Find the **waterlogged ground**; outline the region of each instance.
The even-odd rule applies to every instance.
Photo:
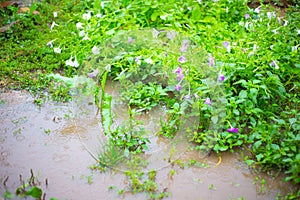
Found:
[[[93,98],[80,97],[69,103],[46,103],[40,107],[33,104],[34,99],[27,92],[13,91],[8,91],[0,93],[0,196],[4,195],[5,189],[14,192],[20,185],[20,174],[24,180],[29,179],[31,169],[40,182],[40,186],[46,194],[46,199],[53,197],[60,199],[146,199],[145,194],[132,194],[127,192],[128,181],[125,175],[119,171],[110,171],[103,173],[92,171],[88,167],[96,163],[88,151],[96,155],[105,140],[101,133],[100,117],[96,114],[97,110],[93,104]],[[278,193],[285,194],[295,189],[289,184],[283,182],[283,177],[279,175],[273,178],[262,173],[258,174],[250,171],[243,162],[239,153],[222,153],[222,163],[215,154],[207,157],[194,150],[188,150],[188,146],[184,140],[176,144],[172,160],[178,159],[186,163],[192,160],[198,160],[199,166],[194,166],[181,168],[177,163],[167,163],[174,143],[155,135],[158,129],[159,118],[164,115],[163,110],[156,110],[138,117],[144,122],[151,141],[150,149],[144,157],[150,162],[145,170],[158,169],[156,180],[160,189],[171,193],[169,199],[237,199],[242,197],[246,199],[275,199]],[[114,100],[113,109],[116,123],[121,123],[127,116],[126,108]],[[107,88],[114,97],[118,95],[115,89]],[[117,194],[120,189],[126,189],[122,195]],[[176,173],[172,177],[170,174],[170,170]],[[122,171],[127,169],[118,166]],[[110,185],[113,189],[109,190]]]

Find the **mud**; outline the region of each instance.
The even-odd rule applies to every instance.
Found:
[[[33,104],[34,100],[27,92],[13,91],[0,93],[0,196],[4,195],[5,189],[14,192],[20,185],[20,174],[24,180],[30,178],[30,169],[32,169],[35,175],[40,182],[40,186],[46,194],[46,199],[53,197],[60,199],[146,199],[145,194],[133,194],[126,192],[126,185],[128,181],[122,172],[110,171],[103,173],[92,171],[88,167],[96,163],[86,149],[96,155],[105,140],[102,131],[99,117],[91,97],[83,97],[68,103],[58,103],[48,102],[40,107]],[[145,127],[149,132],[151,141],[150,150],[144,154],[149,162],[147,169],[158,169],[156,180],[160,189],[168,191],[172,195],[166,199],[237,199],[242,197],[246,199],[275,199],[277,194],[285,194],[295,189],[292,184],[283,182],[283,176],[279,174],[275,178],[262,173],[254,173],[244,164],[239,152],[221,154],[222,162],[217,165],[219,158],[213,154],[209,157],[191,149],[179,138],[180,143],[176,144],[176,151],[172,159],[177,159],[187,162],[192,159],[197,161],[202,165],[181,168],[178,164],[170,164],[168,160],[173,143],[156,135],[159,125],[159,117],[164,115],[163,110],[158,110],[139,116],[140,120],[145,122]],[[116,123],[120,123],[126,119],[128,113],[123,105],[117,102],[113,102],[114,118]],[[117,190],[125,187],[125,194],[118,195]],[[107,88],[115,96],[119,94],[112,88]],[[170,177],[170,170],[174,170],[175,174]],[[110,186],[116,187],[116,190],[108,190]],[[264,186],[260,183],[265,180]]]

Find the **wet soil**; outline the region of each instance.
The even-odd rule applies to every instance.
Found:
[[[40,182],[40,186],[46,194],[46,199],[53,197],[60,199],[87,199],[91,200],[102,199],[146,199],[145,194],[132,194],[126,191],[128,181],[123,172],[113,170],[103,173],[89,170],[89,166],[95,164],[95,160],[90,155],[86,148],[96,156],[105,138],[102,134],[100,118],[94,105],[92,97],[83,97],[68,103],[58,103],[48,102],[40,107],[33,104],[34,100],[27,92],[9,91],[0,93],[0,197],[7,190],[14,192],[16,188],[20,186],[20,174],[24,180],[30,178],[30,169],[32,169],[35,175]],[[138,118],[145,123],[146,130],[150,130],[151,145],[150,150],[144,154],[149,162],[147,169],[158,169],[156,180],[160,189],[168,191],[172,195],[166,199],[237,199],[241,197],[245,199],[275,199],[278,193],[285,194],[296,189],[291,184],[283,182],[283,175],[278,175],[272,178],[263,173],[254,173],[244,164],[240,153],[222,153],[222,162],[217,165],[219,158],[213,154],[209,157],[194,150],[188,150],[186,143],[178,137],[174,158],[187,162],[192,159],[198,161],[201,165],[182,168],[178,165],[168,163],[172,143],[168,140],[158,137],[155,133],[159,126],[159,117],[163,115],[163,110],[156,110],[147,114],[142,115]],[[128,116],[124,105],[113,101],[114,118],[117,123],[121,123]],[[115,96],[119,94],[112,88],[107,88]],[[125,189],[125,193],[119,196],[118,189]],[[108,190],[110,186],[116,187],[117,190]],[[174,170],[175,174],[170,176],[170,170]],[[265,180],[264,186],[260,183]]]

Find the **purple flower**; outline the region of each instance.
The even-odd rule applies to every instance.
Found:
[[[184,74],[182,73],[178,73],[177,75],[177,79],[179,82],[184,78]]]
[[[220,73],[218,77],[218,81],[221,82],[225,80],[225,76],[224,75]]]
[[[208,66],[215,66],[215,58],[211,56],[209,56],[208,61]]]
[[[183,63],[187,62],[186,61],[186,57],[183,55],[178,58],[178,62]]]
[[[250,17],[250,15],[248,13],[244,15],[245,20],[246,19],[249,19]]]
[[[178,67],[175,71],[176,74],[178,74],[182,73],[182,68],[180,67]]]
[[[227,133],[228,132],[238,133],[238,128],[230,127],[232,128],[227,129]]]
[[[177,91],[180,91],[182,88],[183,87],[179,84],[178,83],[175,87],[176,92]]]
[[[142,56],[139,56],[135,58],[135,62],[139,65],[141,64],[141,59],[140,61],[141,57]]]
[[[274,60],[269,64],[271,67],[275,67],[275,69],[279,69],[279,67],[277,63],[276,64],[276,60]]]
[[[97,69],[92,72],[87,74],[87,75],[89,78],[93,78],[96,77],[99,72],[99,69]]]
[[[190,100],[191,99],[191,95],[187,94],[189,95],[185,95],[184,98],[186,100]]]
[[[180,52],[186,52],[188,47],[188,40],[183,40],[182,45],[181,49],[180,47]]]
[[[179,67],[174,71],[177,75],[177,80],[180,81],[184,78],[184,75],[181,67]]]
[[[228,48],[229,44],[229,42],[225,41],[222,43],[225,48]]]
[[[167,38],[171,40],[175,38],[177,34],[175,31],[170,31],[172,32],[167,32]]]
[[[132,37],[128,37],[128,43],[131,44],[135,41],[134,40]]]
[[[231,49],[230,44],[230,43],[226,41],[222,43],[223,45],[226,49],[228,53],[229,53]]]
[[[204,104],[208,104],[206,105],[211,106],[211,102],[210,98],[207,97],[204,103]]]

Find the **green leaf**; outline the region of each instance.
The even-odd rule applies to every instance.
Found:
[[[243,86],[246,86],[247,84],[247,82],[243,79],[238,81],[234,83],[233,84],[233,85],[240,84]]]
[[[192,12],[192,19],[196,21],[200,20],[202,16],[201,13],[199,6],[200,5],[195,5],[195,6]]]
[[[218,116],[212,116],[211,119],[214,125],[215,124],[218,122]]]
[[[245,99],[247,96],[247,91],[245,90],[241,90],[239,94],[239,98],[241,99]]]
[[[156,21],[156,20],[159,15],[159,13],[155,12],[153,14],[152,12],[151,19],[152,21]]]
[[[101,107],[101,113],[102,125],[104,130],[104,134],[106,135],[110,133],[110,128],[112,124],[113,124],[111,107],[112,97],[111,95],[105,94],[105,89],[106,81],[108,73],[109,72],[105,72],[102,77],[101,84],[102,88]]]
[[[290,124],[294,124],[297,120],[296,118],[290,118],[289,120]]]
[[[260,141],[256,141],[253,146],[256,150],[257,149],[259,148],[260,145],[261,147],[262,141],[258,140]]]
[[[296,68],[300,68],[300,64],[298,63],[296,64],[295,65]]]
[[[102,117],[102,125],[104,130],[104,134],[106,135],[110,133],[110,128],[113,123],[112,117],[111,106],[112,96],[110,95],[105,95],[104,99],[102,101],[102,109],[101,113]]]
[[[255,79],[254,81],[253,79],[253,84],[256,84],[262,82],[259,80]]]
[[[271,144],[272,149],[275,150],[279,150],[280,149],[279,145],[275,144]]]
[[[235,115],[240,115],[240,112],[236,109],[234,109],[233,112]]]
[[[41,198],[42,194],[43,193],[41,189],[35,186],[31,188],[26,192],[26,195],[31,196],[35,198]]]
[[[257,156],[256,154],[256,158],[259,162],[264,156],[263,154],[258,154]]]
[[[106,35],[112,35],[116,32],[114,31],[116,30],[112,29],[108,31],[107,30]]]

